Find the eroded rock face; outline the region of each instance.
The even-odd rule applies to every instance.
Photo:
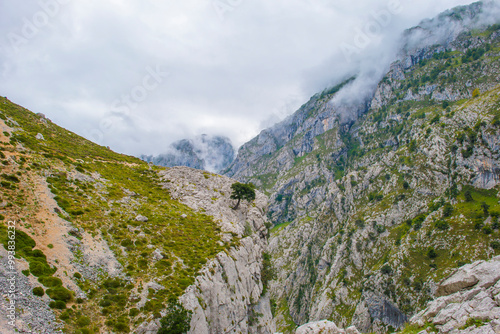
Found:
[[[323,320],[321,321],[311,322],[303,325],[298,328],[294,334],[358,334],[360,333],[355,326],[351,326],[345,330],[341,328],[337,327],[335,323],[327,320]]]
[[[400,328],[407,319],[426,305],[428,294],[435,291],[437,282],[456,266],[437,267],[435,263],[424,263],[433,266],[417,274],[415,269],[423,264],[413,253],[426,254],[431,246],[438,250],[458,254],[470,262],[491,257],[494,253],[489,244],[495,236],[481,243],[473,243],[457,229],[459,225],[470,226],[474,224],[467,216],[452,213],[455,224],[445,225],[446,233],[435,227],[435,222],[443,217],[443,209],[434,210],[429,207],[442,207],[439,201],[449,201],[453,207],[462,201],[465,187],[492,189],[498,186],[500,173],[499,156],[500,133],[497,126],[493,127],[493,115],[485,112],[497,98],[498,80],[500,69],[497,61],[491,59],[492,51],[486,53],[474,72],[471,67],[452,68],[451,64],[475,48],[487,49],[499,42],[497,33],[478,35],[468,33],[486,7],[479,3],[449,11],[405,33],[399,58],[376,86],[371,101],[357,112],[346,112],[357,116],[346,122],[342,115],[350,106],[333,104],[337,93],[324,92],[314,96],[291,116],[260,134],[240,148],[237,158],[229,168],[226,174],[244,182],[252,182],[270,194],[269,215],[276,228],[270,238],[269,248],[278,275],[271,285],[271,297],[282,305],[275,320],[279,329],[286,332],[291,321],[298,325],[323,319],[330,319],[343,328],[354,323],[361,331],[386,333],[389,327]],[[428,100],[441,101],[425,111],[421,106]],[[471,281],[458,283],[466,286],[448,287],[454,289],[477,284],[471,276]],[[352,85],[348,80],[337,94],[345,93]],[[482,94],[472,99],[472,92],[476,87]],[[485,214],[484,225],[492,225],[492,220]],[[469,99],[467,105],[455,101]],[[388,272],[381,271],[387,261]],[[454,59],[450,58],[451,51],[458,56]]]
[[[410,323],[422,326],[428,322],[436,325],[440,332],[457,334],[468,333],[500,333],[500,255],[488,261],[478,261],[461,267],[453,274],[440,283],[436,292],[438,298],[429,303],[425,309],[410,319]],[[467,326],[471,319],[479,323],[474,326]]]
[[[219,222],[226,239],[231,238],[233,234],[242,238],[239,245],[226,252],[219,253],[216,258],[207,263],[194,283],[180,299],[186,308],[193,311],[190,333],[257,333],[266,334],[274,332],[269,298],[263,295],[263,285],[261,280],[262,262],[262,255],[267,246],[267,234],[265,213],[267,198],[258,192],[254,203],[242,202],[238,210],[233,210],[235,202],[229,198],[234,180],[220,175],[210,174],[184,167],[174,167],[161,173],[162,179],[174,198],[196,210],[202,210]]]

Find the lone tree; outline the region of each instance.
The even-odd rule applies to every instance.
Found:
[[[256,196],[255,191],[255,186],[251,183],[245,184],[237,182],[231,185],[232,193],[230,197],[232,199],[237,199],[238,201],[234,208],[233,207],[234,210],[238,209],[241,200],[246,200],[250,202],[254,200],[255,200]]]

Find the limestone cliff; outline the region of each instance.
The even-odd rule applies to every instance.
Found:
[[[227,177],[200,172],[185,168],[172,168],[160,173],[165,185],[174,198],[196,210],[202,210],[207,214],[214,217],[221,226],[223,233],[232,234],[241,239],[240,244],[225,252],[219,253],[214,260],[209,261],[193,284],[181,298],[186,308],[194,312],[191,323],[191,333],[248,333],[265,334],[274,333],[272,326],[272,317],[269,298],[263,295],[263,285],[261,278],[263,252],[266,251],[268,230],[265,225],[266,221],[267,198],[259,192],[254,203],[243,202],[237,210],[232,209],[236,202],[230,199],[232,180]]]
[[[410,30],[403,36],[401,53],[385,74],[371,89],[368,99],[362,94],[347,105],[339,105],[340,97],[355,93],[357,76],[314,96],[289,118],[262,133],[240,148],[237,158],[226,174],[257,185],[270,197],[269,216],[275,225],[271,232],[269,247],[277,275],[271,286],[271,303],[276,305],[275,323],[279,331],[291,333],[302,324],[327,319],[344,328],[354,324],[361,331],[382,333],[403,327],[409,318],[425,307],[440,280],[465,263],[493,257],[499,253],[498,197],[500,148],[498,96],[500,42],[498,25],[487,26],[491,3],[476,3],[449,11]]]

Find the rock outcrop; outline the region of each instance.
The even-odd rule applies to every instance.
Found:
[[[500,255],[489,261],[477,261],[462,267],[438,285],[436,293],[437,298],[428,304],[426,308],[410,319],[411,324],[423,327],[427,324],[432,324],[442,333],[464,334],[469,333],[500,333]]]
[[[295,331],[295,334],[359,334],[359,331],[353,325],[345,330],[338,327],[331,321],[324,320],[320,321],[308,323],[301,326]]]
[[[234,201],[229,198],[233,179],[184,167],[173,167],[160,173],[165,186],[174,198],[196,210],[200,210],[216,219],[225,235],[224,240],[228,241],[232,238],[243,238],[227,252],[222,252],[206,264],[195,281],[180,299],[185,308],[192,311],[191,334],[247,333],[266,334],[274,333],[270,302],[268,297],[262,294],[264,287],[262,282],[263,256],[267,246],[267,234],[265,210],[267,206],[267,197],[258,192],[254,203],[242,202],[238,210],[233,210]],[[157,329],[159,325],[149,324],[139,333],[149,333]]]

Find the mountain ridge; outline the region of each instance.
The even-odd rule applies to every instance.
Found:
[[[292,334],[295,327],[310,321],[329,320],[344,328],[353,325],[363,332],[384,332],[403,327],[405,322],[415,311],[424,307],[441,279],[462,262],[487,259],[497,254],[498,222],[485,208],[498,215],[498,152],[499,144],[497,96],[500,82],[498,25],[483,24],[480,18],[497,4],[480,2],[448,11],[436,19],[422,22],[423,28],[441,24],[444,34],[438,36],[438,45],[434,36],[427,35],[415,45],[404,50],[373,89],[368,104],[363,96],[340,110],[332,102],[338,96],[354,94],[358,78],[314,96],[289,118],[260,134],[242,147],[226,174],[243,182],[252,182],[270,197],[269,218],[276,226],[272,229],[269,249],[278,275],[271,285],[271,301],[276,304],[275,319],[277,330]],[[421,28],[406,31],[406,37],[423,32]]]

